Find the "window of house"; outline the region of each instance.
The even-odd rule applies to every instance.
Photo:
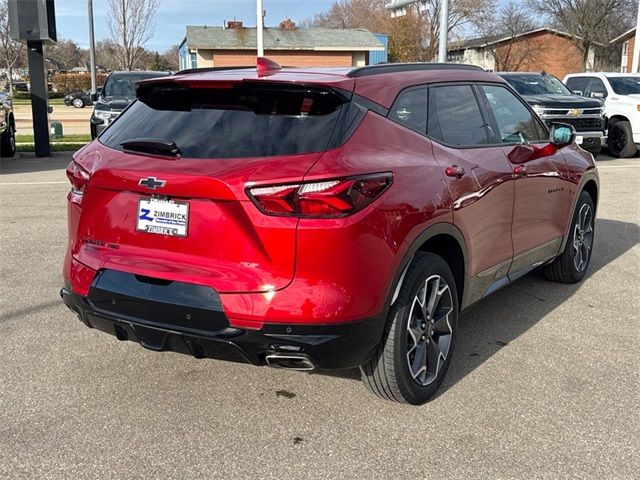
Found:
[[[488,144],[487,131],[476,98],[470,85],[448,85],[429,88],[429,104],[428,131],[430,137],[448,145],[457,146],[471,146]]]

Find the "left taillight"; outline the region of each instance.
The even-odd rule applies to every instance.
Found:
[[[71,161],[66,170],[66,174],[71,184],[71,190],[72,194],[77,195],[83,195],[90,178],[90,174],[75,161]]]
[[[386,191],[391,184],[393,178],[391,173],[382,173],[355,177],[290,184],[259,186],[248,188],[247,193],[249,197],[258,208],[267,215],[284,216],[294,216],[302,218],[338,218],[350,215],[365,208]]]

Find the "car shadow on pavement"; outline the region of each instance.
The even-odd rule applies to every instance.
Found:
[[[543,318],[573,295],[580,287],[582,283],[574,284],[563,284],[547,281],[540,272],[536,271],[528,275],[477,303],[460,316],[454,357],[446,377],[435,398],[441,395],[502,349],[539,322]],[[606,219],[596,219],[596,240],[592,260],[585,280],[638,244],[640,239],[640,228],[637,224]],[[351,379],[360,379],[358,369],[340,371],[316,371],[320,374]],[[593,308],[594,304],[585,304],[584,309]]]
[[[71,160],[74,152],[53,152],[50,157],[37,157],[32,153],[17,153],[15,157],[9,158],[0,158],[0,175],[29,173],[65,169]]]

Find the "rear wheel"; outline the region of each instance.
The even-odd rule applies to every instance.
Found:
[[[611,154],[616,157],[621,158],[629,158],[636,154],[637,148],[633,140],[633,135],[630,123],[627,121],[618,121],[609,128],[608,137],[608,147]]]
[[[72,104],[75,108],[82,108],[86,105],[85,104],[82,98],[77,97],[73,99]]]
[[[544,267],[544,273],[547,279],[558,282],[567,283],[575,283],[580,281],[585,275],[590,262],[594,239],[595,209],[592,198],[586,191],[582,191],[578,200],[564,251],[550,264]]]
[[[12,122],[10,120],[7,128],[1,137],[0,144],[0,149],[1,157],[13,157],[16,152],[15,133],[15,129]]]
[[[383,398],[401,403],[422,404],[434,395],[447,372],[453,353],[458,314],[458,300],[456,286],[449,265],[440,257],[431,253],[418,253],[408,270],[398,297],[390,310],[384,337],[372,358],[360,369],[363,382],[375,394]]]

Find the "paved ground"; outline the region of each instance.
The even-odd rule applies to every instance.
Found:
[[[57,121],[62,122],[64,135],[75,134],[90,134],[89,119],[93,109],[91,105],[84,108],[78,109],[71,106],[59,105],[53,105],[53,111],[50,115],[50,122]],[[33,134],[31,105],[14,105],[14,111],[16,122],[17,133],[31,135]]]
[[[552,285],[534,273],[491,297],[462,316],[456,357],[440,394],[426,406],[410,407],[384,402],[368,394],[353,371],[334,375],[296,373],[192,358],[171,353],[157,354],[82,326],[62,305],[58,296],[62,258],[65,247],[65,195],[68,189],[63,169],[68,159],[61,155],[45,162],[26,157],[1,165],[0,187],[0,478],[164,478],[357,479],[452,478],[638,478],[640,434],[640,246],[640,160],[599,160],[603,188],[591,274],[580,286]]]

